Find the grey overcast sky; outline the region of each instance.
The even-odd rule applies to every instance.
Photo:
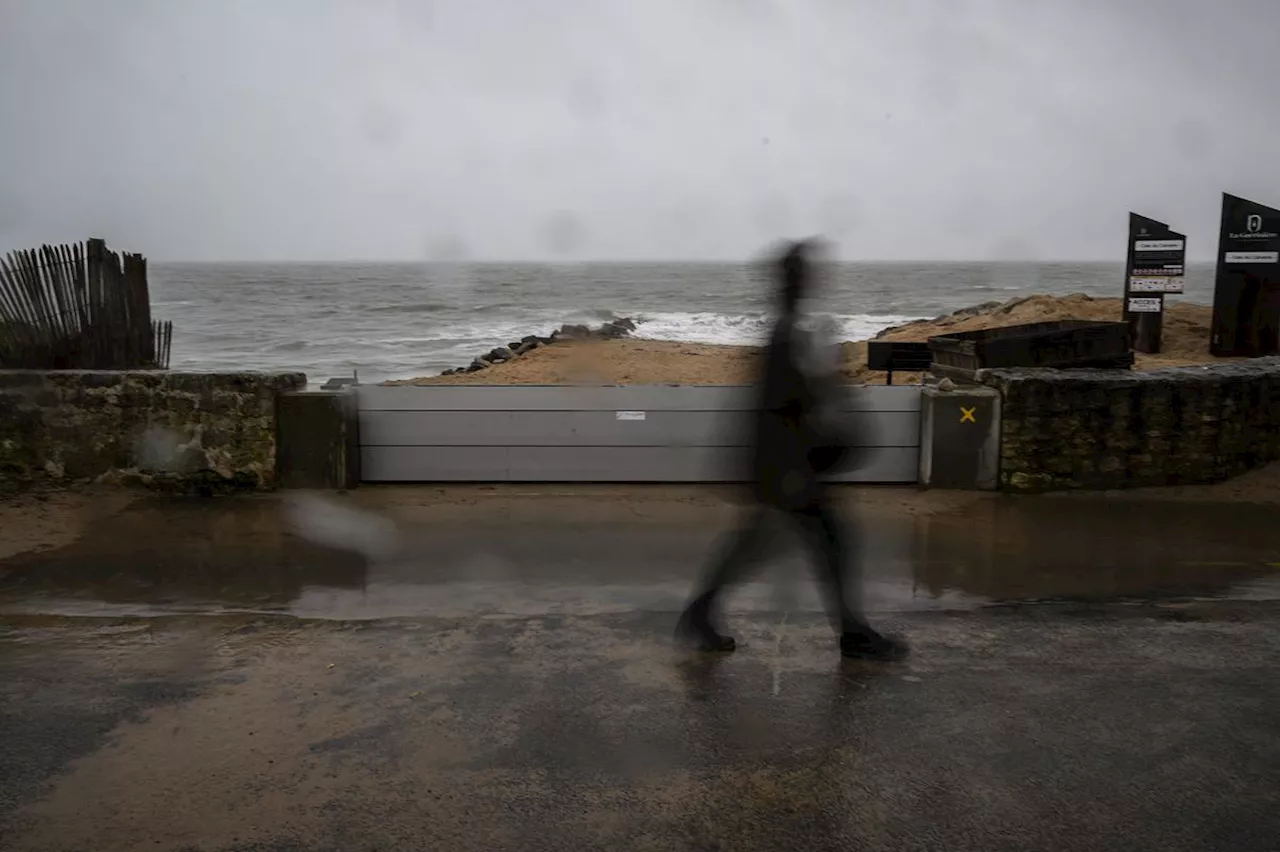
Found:
[[[160,259],[716,259],[748,256],[772,238],[822,232],[850,259],[1121,259],[1126,215],[1131,208],[1187,231],[1192,256],[1212,257],[1222,190],[1280,206],[1279,0],[201,0],[0,0],[0,250],[101,235],[113,245]]]

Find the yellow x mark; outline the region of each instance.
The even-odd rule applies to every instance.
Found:
[[[960,407],[961,414],[960,423],[977,423],[975,416],[976,406],[967,408],[963,406]]]

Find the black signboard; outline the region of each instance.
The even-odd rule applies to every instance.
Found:
[[[1220,229],[1210,350],[1216,356],[1257,356],[1277,354],[1280,350],[1280,211],[1224,192]]]
[[[1134,349],[1146,353],[1158,353],[1161,346],[1164,294],[1183,292],[1186,246],[1185,235],[1172,231],[1165,223],[1130,212],[1123,315],[1129,323]]]

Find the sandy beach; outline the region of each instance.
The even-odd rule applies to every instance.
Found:
[[[566,341],[538,348],[514,360],[471,373],[424,377],[388,382],[394,384],[426,385],[499,384],[737,384],[752,381],[758,348],[749,346],[719,345],[623,338],[614,340]],[[963,309],[947,316],[907,323],[882,332],[876,339],[894,341],[921,341],[940,334],[1028,323],[1073,319],[1115,321],[1121,317],[1121,299],[1074,294],[1065,296],[1035,295]],[[1223,361],[1208,354],[1212,309],[1205,305],[1178,302],[1166,305],[1162,353],[1155,355],[1138,354],[1135,368],[1141,370]],[[843,374],[853,383],[884,384],[886,375],[867,368],[867,341],[845,341]],[[894,376],[898,383],[919,383],[919,373]]]

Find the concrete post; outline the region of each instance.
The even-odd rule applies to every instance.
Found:
[[[1000,445],[1000,395],[995,389],[978,386],[957,386],[947,389],[937,386],[927,386],[922,389],[921,410],[921,444],[919,483],[927,487],[992,490],[998,488]]]

